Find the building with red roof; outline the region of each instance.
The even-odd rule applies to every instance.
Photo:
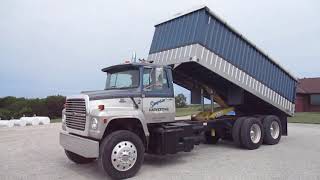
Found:
[[[316,78],[307,78],[299,79],[296,94],[295,112],[320,112],[320,77]]]

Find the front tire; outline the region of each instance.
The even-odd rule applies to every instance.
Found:
[[[242,146],[247,149],[251,150],[259,148],[263,141],[264,133],[263,125],[259,119],[252,117],[245,119],[241,127],[241,138]]]
[[[139,170],[143,162],[144,156],[144,147],[143,143],[139,137],[135,133],[125,130],[120,130],[112,133],[107,136],[102,142],[100,146],[99,166],[111,177],[115,179],[122,179],[131,177],[135,175]]]
[[[70,151],[66,150],[65,149],[65,153],[69,160],[70,160],[78,164],[85,164],[93,162],[96,158],[86,158]]]
[[[264,138],[264,142],[262,143],[270,145],[278,144],[281,138],[282,132],[281,122],[280,121],[278,117],[273,115],[268,115],[270,116],[266,116],[263,120],[263,124],[265,133]]]

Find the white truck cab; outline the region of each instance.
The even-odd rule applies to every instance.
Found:
[[[129,63],[117,65],[102,69],[106,74],[106,85],[104,90],[83,92],[81,94],[67,97],[65,107],[63,111],[62,127],[63,131],[60,134],[60,142],[69,158],[78,163],[87,163],[99,157],[101,166],[113,177],[124,176],[119,174],[123,173],[127,176],[129,172],[135,173],[137,169],[132,167],[140,166],[141,158],[138,159],[138,155],[142,156],[150,141],[150,132],[152,124],[158,125],[163,123],[175,121],[175,104],[171,66],[160,66],[147,63]],[[107,157],[113,155],[112,165],[105,162],[103,150]],[[130,139],[123,139],[126,135]],[[112,175],[116,172],[121,172],[116,175]],[[132,142],[130,138],[133,138]]]

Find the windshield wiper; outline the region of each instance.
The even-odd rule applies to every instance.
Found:
[[[117,89],[126,89],[135,88],[133,87],[121,87],[119,88]]]

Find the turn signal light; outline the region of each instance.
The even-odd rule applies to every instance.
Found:
[[[104,109],[104,105],[98,105],[98,109],[101,111],[105,110]]]
[[[103,119],[103,123],[106,124],[107,123],[107,119],[105,119],[107,118]]]

